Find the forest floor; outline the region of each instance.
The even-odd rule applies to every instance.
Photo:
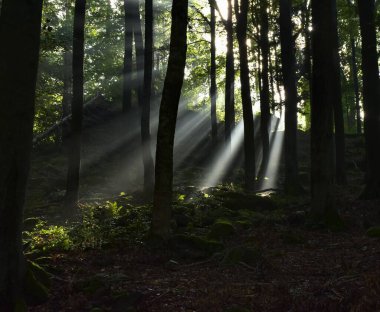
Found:
[[[150,204],[145,202],[139,193],[125,195],[122,187],[106,194],[102,172],[117,170],[115,158],[123,158],[116,152],[104,159],[95,161],[91,171],[84,176],[85,185],[81,208],[83,213],[72,222],[63,222],[60,204],[64,180],[61,155],[48,153],[34,157],[31,180],[26,213],[27,217],[44,217],[47,221],[29,229],[26,236],[30,244],[28,257],[45,268],[53,276],[48,302],[30,309],[31,312],[60,311],[153,311],[218,311],[222,312],[271,311],[380,311],[380,229],[380,201],[357,201],[363,178],[360,138],[348,138],[348,159],[349,179],[347,187],[336,187],[336,201],[344,226],[334,231],[308,224],[307,215],[311,199],[307,196],[289,197],[279,192],[269,192],[256,195],[246,194],[234,184],[199,190],[187,180],[177,184],[173,218],[173,237],[166,245],[146,239],[150,216]],[[301,178],[307,183],[307,161],[301,161]],[[301,158],[308,154],[307,144],[301,145]]]

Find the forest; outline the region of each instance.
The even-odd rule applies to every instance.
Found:
[[[251,311],[325,311],[380,312],[380,0],[0,0],[0,312],[87,311],[91,312],[186,311],[246,312]]]

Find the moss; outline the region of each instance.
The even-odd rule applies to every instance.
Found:
[[[376,226],[369,228],[366,233],[367,236],[370,237],[376,238],[380,238],[380,226]]]
[[[36,263],[31,261],[27,261],[27,268],[32,271],[37,280],[41,282],[46,288],[50,288],[51,286],[51,278],[50,274],[39,265]]]
[[[18,301],[17,299],[14,305],[14,312],[27,312],[27,307],[26,303],[23,299],[19,299]]]
[[[217,220],[212,226],[209,234],[208,237],[212,239],[218,239],[216,240],[224,239],[232,235],[236,232],[235,229],[230,221],[226,220]]]
[[[219,242],[213,240],[209,240],[198,236],[193,235],[189,235],[179,234],[180,235],[176,235],[171,239],[171,243],[177,247],[182,247],[189,248],[201,251],[206,253],[209,254],[219,251],[223,249],[223,245]]]
[[[24,291],[25,297],[27,304],[32,306],[41,304],[47,301],[49,293],[47,287],[46,287],[38,280],[33,272],[30,268],[28,268],[26,274],[24,284]]]
[[[284,234],[283,232],[282,238],[284,242],[284,243],[292,245],[303,244],[307,241],[305,239],[302,235],[292,232],[285,232]]]
[[[238,246],[228,251],[225,256],[223,260],[223,264],[230,265],[235,265],[241,262],[243,262],[247,264],[255,264],[261,256],[261,254],[257,248],[250,246]]]
[[[245,229],[249,228],[253,225],[252,224],[250,221],[246,220],[239,220],[235,222],[236,226],[240,228]]]

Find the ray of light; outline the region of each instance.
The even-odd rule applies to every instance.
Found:
[[[277,188],[278,184],[278,176],[280,163],[282,154],[284,139],[284,131],[279,131],[280,127],[283,122],[283,116],[280,116],[277,120],[271,119],[271,124],[275,121],[275,127],[274,125],[273,130],[270,135],[270,150],[268,166],[264,175],[265,178],[262,180],[259,186],[259,189],[266,189]]]
[[[231,139],[231,148],[223,148],[221,152],[217,154],[217,158],[213,162],[213,164],[209,172],[206,173],[206,178],[201,184],[201,188],[216,186],[224,176],[227,172],[231,164],[241,147],[243,143],[244,135],[244,125],[242,120],[235,128],[232,134]]]

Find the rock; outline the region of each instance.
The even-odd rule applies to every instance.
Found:
[[[234,227],[230,221],[226,220],[217,220],[212,226],[210,232],[208,236],[209,238],[219,240],[224,239],[233,235],[236,231]]]
[[[27,268],[27,270],[24,282],[24,292],[26,303],[30,306],[38,305],[42,304],[48,300],[49,293],[47,287],[46,287],[38,280],[33,272],[34,271],[29,268]]]
[[[380,238],[380,226],[375,226],[370,228],[369,228],[366,233],[368,237],[379,238]]]
[[[249,265],[253,265],[257,263],[257,262],[261,256],[261,255],[257,248],[250,246],[239,246],[227,251],[227,252],[223,260],[223,264],[230,265],[235,265],[241,262],[243,262]]]
[[[143,298],[143,294],[139,292],[127,292],[123,293],[120,293],[113,296],[112,311],[115,312],[132,312],[136,311],[136,307],[139,301]]]
[[[198,236],[192,235],[188,235],[180,234],[173,237],[170,242],[175,248],[185,248],[195,250],[201,252],[200,256],[207,256],[212,254],[223,249],[223,245],[219,242],[213,240],[209,240]]]

